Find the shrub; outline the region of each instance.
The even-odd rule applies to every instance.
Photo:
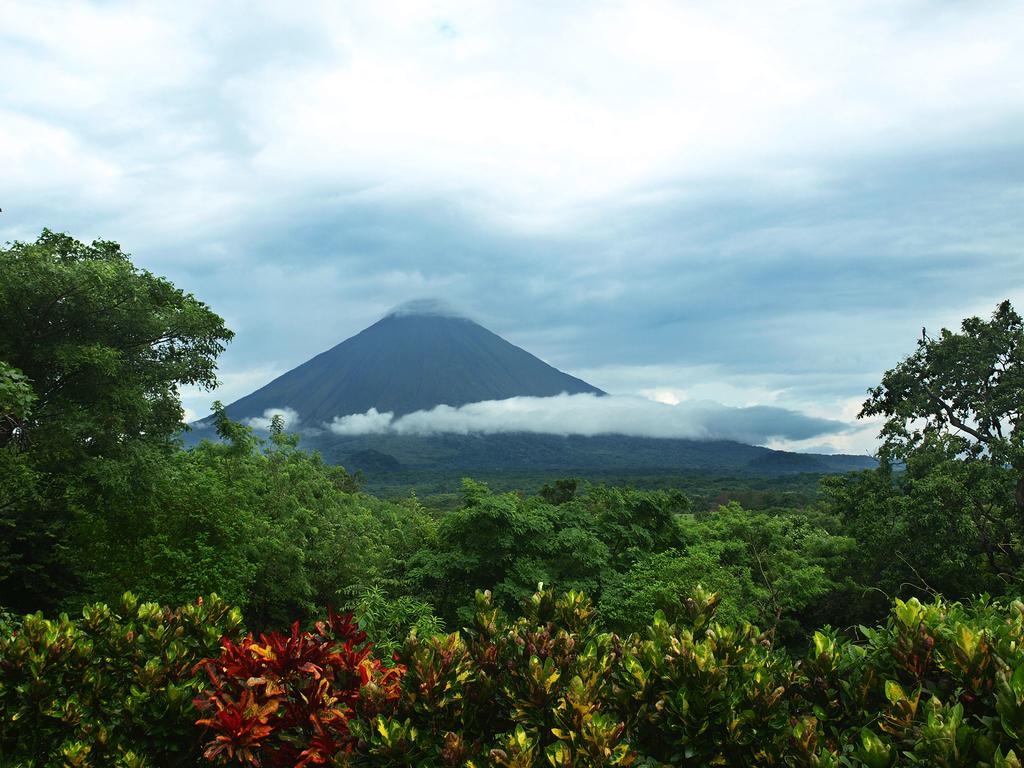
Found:
[[[686,604],[686,615],[679,624],[669,624],[659,612],[643,638],[633,634],[624,644],[622,661],[617,666],[615,678],[618,703],[627,718],[630,743],[646,757],[676,765],[781,765],[788,746],[790,714],[795,704],[787,695],[793,665],[784,653],[772,649],[768,637],[748,623],[724,626],[713,621],[720,597],[698,588]]]
[[[288,768],[328,762],[352,750],[354,741],[348,721],[390,711],[398,697],[398,683],[404,669],[400,666],[385,668],[373,655],[365,634],[353,623],[351,615],[339,616],[331,611],[327,622],[317,623],[315,632],[300,632],[297,621],[288,635],[275,632],[256,639],[251,634],[239,643],[225,638],[220,656],[204,664],[212,685],[195,703],[208,715],[197,722],[210,728],[214,737],[203,752],[207,759],[220,763],[239,762]]]
[[[885,624],[873,629],[859,628],[865,642],[855,643],[827,628],[814,634],[811,648],[796,670],[793,687],[803,710],[802,740],[816,744],[813,757],[821,762],[828,754],[839,755],[853,765],[884,766],[900,764],[942,766],[1019,766],[1024,735],[1024,602],[990,603],[983,599],[972,606],[938,599],[925,605],[915,598],[905,602],[897,599]]]
[[[611,673],[620,655],[616,636],[599,632],[593,607],[582,594],[571,592],[557,599],[552,590],[540,590],[525,604],[524,617],[510,621],[492,604],[490,593],[478,593],[474,626],[465,632],[421,639],[413,632],[399,656],[407,668],[398,710],[391,718],[381,717],[366,732],[365,765],[505,766],[562,765],[568,766],[629,765],[636,758],[625,738],[625,724],[614,705]]]
[[[215,599],[172,612],[128,597],[116,610],[90,605],[81,620],[4,619],[0,658],[0,764],[24,766],[195,766],[202,732],[189,726],[201,707],[208,761],[265,768],[318,765],[534,768],[538,766],[785,766],[789,768],[890,768],[897,766],[1020,768],[1024,736],[1024,602],[896,601],[885,623],[848,634],[826,627],[813,634],[803,655],[796,659],[751,624],[717,622],[718,595],[697,588],[672,623],[659,613],[643,632],[623,637],[604,631],[591,604],[581,593],[540,590],[526,601],[521,617],[509,618],[494,606],[489,593],[478,593],[472,626],[447,635],[410,633],[391,666],[384,665],[351,617],[332,614],[312,631],[238,638],[238,615]],[[218,655],[196,664],[203,648]]]
[[[428,637],[443,632],[443,622],[435,615],[430,604],[407,595],[389,598],[381,587],[372,586],[363,591],[354,607],[353,614],[362,629],[374,638],[374,645],[379,654],[392,654],[400,648],[413,629],[421,637]]]
[[[623,638],[601,631],[588,600],[574,592],[557,599],[550,590],[536,593],[519,619],[507,621],[484,594],[478,596],[476,622],[465,632],[422,639],[412,634],[399,656],[408,667],[397,712],[358,726],[363,740],[352,759],[364,765],[499,766],[785,766],[869,768],[909,765],[1020,768],[1020,744],[1024,742],[1024,604],[896,601],[888,621],[875,629],[861,628],[857,639],[826,628],[814,634],[805,657],[795,660],[771,643],[772,636],[744,623],[725,625],[716,622],[719,595],[698,589],[685,603],[677,624],[659,614],[643,633]]]
[[[114,609],[103,604],[87,605],[77,620],[62,614],[55,620],[47,620],[40,614],[28,615],[20,623],[9,623],[0,638],[0,764],[26,766],[194,766],[202,736],[193,725],[197,716],[192,701],[204,685],[194,666],[217,650],[223,637],[238,635],[241,615],[214,595],[178,609],[162,608],[154,603],[141,603],[128,592]]]

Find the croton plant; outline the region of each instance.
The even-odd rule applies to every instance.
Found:
[[[0,626],[0,766],[165,766],[208,764],[262,766],[584,766],[765,766],[875,768],[906,766],[1021,768],[1024,739],[1024,602],[896,601],[884,624],[847,633],[825,627],[808,638],[805,651],[794,656],[752,625],[723,625],[715,620],[718,596],[697,588],[676,625],[657,614],[644,633],[623,637],[604,631],[591,603],[582,594],[538,590],[519,617],[506,617],[480,592],[473,626],[452,634],[411,635],[393,658],[380,658],[353,618],[332,613],[309,630],[241,637],[239,615],[214,598],[173,611],[127,598],[119,607],[89,606],[80,619],[29,617]]]

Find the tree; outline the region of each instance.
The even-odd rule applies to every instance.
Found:
[[[591,518],[597,535],[609,549],[611,566],[617,570],[625,570],[638,558],[647,553],[665,551],[681,544],[680,518],[691,511],[691,504],[687,496],[680,491],[649,491],[598,486],[590,489],[586,496],[564,506],[575,515]]]
[[[697,585],[723,596],[717,612],[719,620],[730,623],[757,622],[760,617],[750,598],[755,589],[749,570],[725,567],[719,560],[723,542],[709,542],[688,548],[685,552],[674,550],[642,556],[627,572],[609,579],[599,604],[601,618],[611,628],[622,633],[641,632],[649,625],[656,611],[661,611],[670,623],[678,623],[686,617],[688,597]]]
[[[35,402],[35,395],[25,375],[21,371],[0,360],[0,448],[13,444],[14,449],[23,449],[27,444],[28,439],[25,423]]]
[[[0,585],[22,568],[22,551],[17,542],[25,536],[19,529],[19,523],[24,523],[17,513],[22,509],[32,509],[38,505],[37,488],[37,475],[29,464],[25,451],[29,444],[29,437],[25,426],[35,398],[26,378],[20,371],[0,361]]]
[[[140,438],[167,438],[183,429],[183,414],[178,393],[181,384],[214,388],[216,359],[233,335],[205,304],[163,279],[135,267],[116,242],[97,240],[88,246],[66,235],[44,230],[35,243],[16,243],[0,250],[0,360],[19,369],[30,380],[36,399],[29,428],[37,432],[33,450],[50,453],[48,458],[66,468],[69,461],[115,454],[127,443]]]
[[[926,443],[941,442],[963,460],[983,460],[994,466],[1012,468],[1016,474],[1015,499],[1019,511],[1024,512],[1024,356],[1024,321],[1007,300],[999,305],[988,322],[973,316],[962,321],[960,334],[943,328],[936,339],[923,332],[915,353],[884,374],[881,384],[870,391],[859,417],[884,416],[882,457],[904,462]]]
[[[959,333],[943,328],[935,338],[923,332],[914,353],[885,373],[879,387],[872,388],[859,416],[882,416],[885,420],[880,435],[883,441],[880,456],[885,464],[896,462],[906,464],[908,477],[922,485],[928,478],[929,491],[950,522],[940,527],[957,533],[948,543],[962,547],[962,535],[970,536],[985,566],[1004,577],[1019,571],[1024,561],[1021,536],[1024,531],[1024,321],[1007,300],[998,306],[989,321],[974,317],[963,319]]]
[[[514,608],[520,600],[532,593],[538,582],[551,583],[555,578],[555,569],[570,563],[558,563],[557,557],[563,553],[573,566],[578,564],[576,550],[557,552],[554,544],[556,532],[563,536],[580,533],[576,527],[558,532],[559,508],[537,500],[526,500],[514,493],[493,494],[485,484],[463,479],[463,504],[443,518],[433,539],[425,542],[423,548],[413,556],[412,573],[420,589],[448,622],[469,621],[473,615],[468,601],[476,589],[492,589],[498,604],[506,608]],[[590,537],[589,545],[596,545],[595,537]]]
[[[574,499],[577,495],[579,482],[576,478],[559,478],[550,483],[544,484],[537,494],[548,503],[557,506],[568,502]]]
[[[850,591],[835,614],[822,617],[823,621],[844,626],[875,620],[895,596],[929,598],[934,591],[956,599],[983,593],[999,594],[1006,590],[1006,578],[1012,578],[1013,566],[1007,558],[1000,556],[987,528],[978,524],[983,520],[974,513],[977,503],[1012,512],[1012,485],[1004,481],[993,484],[974,470],[986,468],[949,458],[940,453],[920,451],[900,470],[885,464],[874,470],[822,479],[822,507],[841,521],[842,530],[856,542],[844,565],[844,573],[861,588]]]
[[[1009,302],[1000,303],[990,320],[967,318],[958,333],[943,328],[935,338],[923,331],[915,352],[885,373],[879,386],[870,390],[860,416],[883,416],[879,469],[825,480],[822,485],[824,509],[841,518],[846,531],[858,541],[849,563],[849,576],[864,588],[860,596],[846,603],[852,620],[865,620],[876,614],[887,600],[900,594],[939,592],[955,599],[983,592],[999,594],[1019,582],[1024,562],[1024,453],[1021,449],[1021,415],[1024,404],[1024,324]]]
[[[617,572],[627,570],[638,558],[678,546],[682,542],[678,516],[689,509],[689,502],[682,493],[594,487],[579,495],[559,494],[559,504],[550,503],[548,492],[529,499],[515,493],[493,494],[485,484],[463,480],[463,504],[440,522],[436,534],[413,559],[412,571],[421,588],[448,623],[472,618],[467,599],[477,589],[491,589],[497,606],[510,610],[534,592],[539,582],[563,589],[577,589],[599,597],[604,582]]]
[[[75,545],[67,557],[81,581],[79,600],[107,600],[129,590],[166,603],[188,602],[200,594],[215,592],[242,608],[249,629],[283,628],[319,614],[326,605],[351,609],[368,589],[376,588],[389,599],[405,594],[404,561],[422,542],[433,524],[423,510],[391,503],[356,492],[350,475],[341,467],[324,464],[319,455],[298,448],[298,436],[286,434],[279,423],[273,424],[269,439],[258,438],[250,427],[229,420],[219,402],[213,411],[219,441],[204,440],[190,450],[176,450],[159,458],[159,471],[137,471],[145,482],[119,485],[107,494],[107,505],[82,508],[76,515],[69,538]]]
[[[794,636],[804,612],[821,598],[839,588],[839,569],[853,542],[828,531],[817,518],[805,512],[773,514],[745,510],[734,501],[714,511],[693,516],[682,525],[685,544],[677,549],[642,556],[621,579],[612,580],[600,603],[603,617],[619,630],[634,631],[648,623],[656,610],[661,610],[673,621],[686,614],[686,598],[697,585],[722,594],[721,615],[730,621],[747,620],[767,629],[779,629],[784,637]]]
[[[11,606],[27,611],[53,604],[70,591],[75,576],[62,565],[72,545],[66,537],[72,519],[82,514],[117,517],[111,502],[128,487],[146,488],[146,472],[162,472],[162,460],[176,449],[175,436],[184,426],[178,388],[182,385],[214,387],[216,358],[233,335],[206,305],[165,280],[135,267],[117,243],[98,240],[89,245],[46,229],[34,243],[14,243],[0,249],[0,361],[4,364],[0,397],[30,399],[32,409],[22,416],[5,405],[3,417],[9,426],[15,417],[18,426],[4,431],[0,442],[9,442],[15,432],[24,448],[17,461],[35,477],[34,485],[4,483],[0,508],[14,535],[8,541],[11,570],[0,570],[0,594],[13,595]]]

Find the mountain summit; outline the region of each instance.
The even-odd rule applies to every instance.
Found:
[[[473,402],[523,396],[553,396],[564,392],[605,394],[596,387],[556,369],[438,301],[420,300],[401,305],[365,330],[318,355],[227,407],[227,413],[235,420],[262,416],[266,409],[287,408],[295,410],[303,425],[312,426],[331,421],[334,417],[365,412],[372,408],[398,416],[444,404],[455,407]]]

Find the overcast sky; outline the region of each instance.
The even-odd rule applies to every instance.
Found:
[[[551,363],[612,393],[790,409],[820,419],[852,422],[866,389],[912,348],[922,326],[954,325],[967,314],[988,314],[1002,298],[1024,302],[1024,2],[582,2],[66,3],[0,2],[0,240],[33,239],[42,227],[119,241],[138,263],[194,293],[225,317],[238,336],[221,360],[222,398],[229,402],[371,323],[396,304],[418,297],[439,297]],[[778,442],[797,449],[871,451],[874,427]],[[204,414],[213,395],[185,392],[191,414]]]

